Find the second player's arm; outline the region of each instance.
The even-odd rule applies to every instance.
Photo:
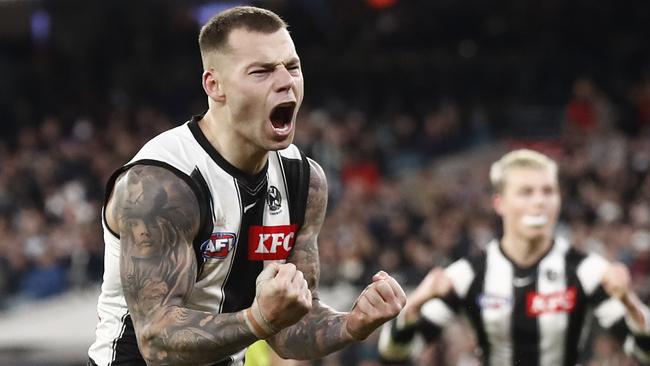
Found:
[[[200,223],[198,201],[192,190],[183,180],[167,169],[153,166],[135,166],[122,175],[117,182],[112,199],[107,208],[107,220],[115,231],[119,231],[121,251],[120,268],[122,285],[141,353],[149,365],[196,365],[214,363],[246,347],[257,339],[246,324],[243,311],[235,313],[217,314],[189,309],[184,306],[190,295],[195,282],[197,266],[192,244]]]
[[[311,173],[305,222],[299,233],[288,262],[295,264],[298,270],[302,271],[312,295],[312,309],[297,323],[284,329],[267,340],[276,352],[283,358],[302,359],[319,358],[357,341],[363,340],[374,329],[397,314],[404,304],[405,298],[404,293],[394,280],[384,273],[375,275],[373,282],[360,296],[353,314],[336,311],[319,300],[318,287],[320,272],[317,238],[325,217],[327,202],[327,184],[322,168],[310,160]],[[379,312],[368,311],[369,304],[377,305]]]

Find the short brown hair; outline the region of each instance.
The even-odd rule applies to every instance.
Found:
[[[228,37],[233,30],[243,28],[247,30],[263,33],[273,33],[280,29],[287,29],[287,24],[278,15],[271,11],[257,7],[247,6],[237,6],[221,12],[212,17],[202,28],[199,35],[199,44],[201,54],[205,64],[205,57],[208,52],[222,49],[227,46]]]

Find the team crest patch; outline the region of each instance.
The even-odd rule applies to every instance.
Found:
[[[270,186],[268,190],[267,197],[267,203],[271,212],[275,212],[281,209],[282,199],[282,197],[278,189],[274,186]]]
[[[214,232],[210,237],[210,238],[203,243],[200,248],[202,255],[204,259],[221,259],[226,258],[228,254],[234,247],[236,240],[236,234],[229,232]]]

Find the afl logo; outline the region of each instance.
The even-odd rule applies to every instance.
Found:
[[[202,244],[200,248],[204,259],[221,259],[226,258],[229,252],[231,251],[235,244],[236,235],[234,233],[226,232],[216,232],[211,235],[210,239],[206,241]]]
[[[273,212],[277,211],[281,208],[282,198],[280,193],[278,189],[274,186],[270,186],[269,191],[268,189],[267,201],[270,211]]]

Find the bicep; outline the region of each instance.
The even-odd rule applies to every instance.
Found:
[[[324,220],[327,204],[327,183],[325,175],[322,169],[317,163],[310,159],[310,173],[309,186],[304,223],[298,233],[295,244],[287,261],[294,264],[303,274],[314,297],[317,297],[317,291],[320,273],[317,238]]]
[[[153,166],[133,166],[119,180],[115,187],[113,217],[119,226],[121,254],[120,261],[120,273],[125,298],[136,327],[143,322],[149,322],[168,305],[181,305],[190,295],[195,280],[197,265],[192,246],[193,239],[197,233],[199,224],[199,211],[197,199],[190,187],[183,180],[167,169]]]

